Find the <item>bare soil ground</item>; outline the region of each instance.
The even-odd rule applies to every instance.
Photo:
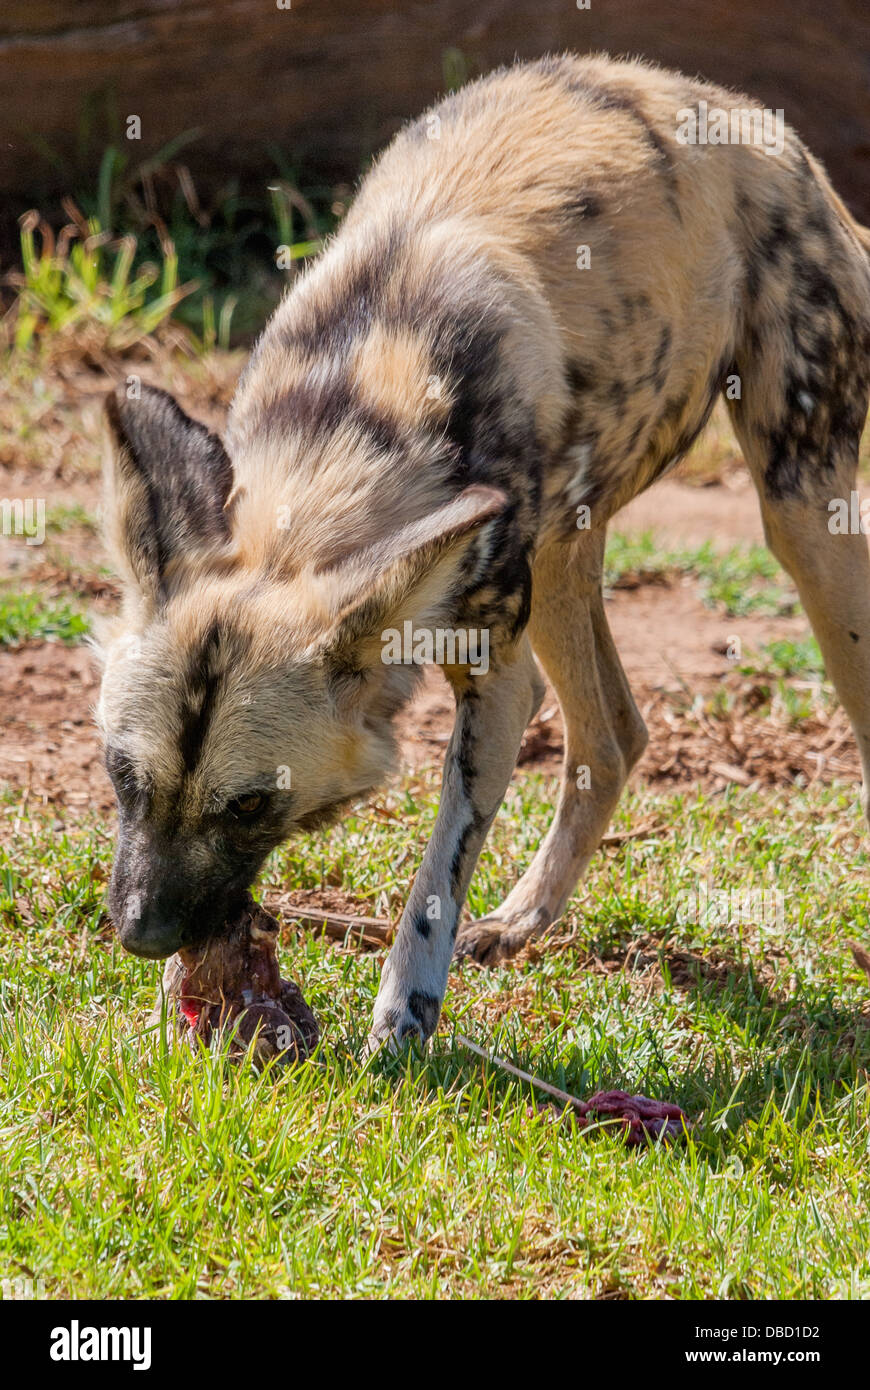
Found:
[[[637,701],[650,729],[650,745],[635,776],[671,787],[699,783],[712,789],[732,782],[773,786],[836,777],[858,778],[857,755],[842,711],[817,710],[797,726],[754,709],[758,702],[751,680],[741,676],[725,652],[735,635],[746,652],[775,639],[807,636],[804,615],[732,618],[705,605],[692,576],[663,582],[659,579],[610,593],[607,608],[614,636]],[[55,642],[0,649],[0,780],[73,814],[82,807],[110,807],[113,796],[102,766],[93,712],[98,690],[98,663],[88,645],[68,647]],[[93,517],[99,506],[99,416],[106,374],[75,369],[23,387],[25,422],[10,393],[0,397],[0,493],[6,497],[44,497],[48,510],[78,505]],[[763,540],[756,496],[720,419],[681,475],[664,480],[625,509],[613,527],[628,534],[652,530],[663,546],[696,546],[710,540],[719,549]],[[0,536],[0,580],[54,597],[72,597],[98,611],[110,611],[118,599],[98,538],[87,524],[73,524],[40,547]],[[417,698],[399,720],[404,763],[417,769],[441,761],[452,723],[453,703],[449,688],[437,672],[429,671]],[[191,411],[219,428],[240,361],[229,356],[189,370],[167,362],[142,374],[175,390]],[[530,727],[520,752],[519,769],[556,773],[561,763],[563,731],[557,700],[550,689],[539,714]],[[703,700],[722,687],[734,697],[728,718],[712,718]]]

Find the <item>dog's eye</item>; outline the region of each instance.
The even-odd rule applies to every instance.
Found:
[[[227,808],[234,816],[243,818],[252,816],[261,809],[265,802],[265,797],[259,793],[250,793],[230,801]]]

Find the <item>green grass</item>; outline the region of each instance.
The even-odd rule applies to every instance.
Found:
[[[756,717],[772,713],[785,718],[794,726],[799,726],[802,720],[823,714],[830,715],[839,704],[833,686],[827,679],[820,650],[814,636],[803,639],[780,639],[765,643],[757,650],[750,650],[735,665],[743,681],[738,690],[719,684],[711,699],[710,711],[722,718],[737,710],[751,710]]]
[[[127,351],[173,320],[190,348],[202,354],[229,348],[231,340],[254,337],[278,302],[287,281],[286,271],[317,252],[345,209],[349,190],[309,182],[302,193],[297,168],[276,145],[263,153],[260,176],[245,194],[233,181],[201,197],[178,154],[200,134],[190,130],[143,160],[130,159],[128,141],[113,139],[103,149],[97,162],[95,149],[80,170],[72,170],[74,196],[63,199],[63,219],[54,208],[45,216],[33,209],[20,219],[20,262],[7,279],[16,293],[9,340],[19,351],[61,340],[69,348],[75,344],[95,354]]]
[[[743,674],[750,675],[767,674],[779,679],[792,678],[819,680],[824,678],[824,666],[819,647],[813,636],[801,640],[783,639],[765,643],[760,651],[741,663],[739,668]]]
[[[37,592],[14,592],[0,589],[0,646],[16,647],[27,641],[60,641],[66,643],[75,643],[84,639],[90,627],[88,618],[64,600],[50,598]]]
[[[98,518],[80,503],[76,502],[70,504],[58,504],[49,508],[46,517],[46,529],[47,533],[62,534],[73,529],[81,529],[93,535],[97,534],[99,527]]]
[[[734,546],[721,553],[709,542],[695,549],[666,548],[651,530],[631,536],[615,531],[609,536],[606,549],[604,581],[607,586],[678,575],[691,575],[699,581],[703,599],[712,607],[720,605],[729,616],[752,614],[776,615],[795,611],[797,598],[789,579],[768,550],[762,545]]]
[[[620,826],[653,822],[662,829],[599,854],[553,945],[535,964],[453,971],[445,1015],[431,1055],[362,1068],[357,1057],[373,1003],[382,958],[285,931],[284,968],[301,982],[324,1030],[315,1062],[276,1079],[209,1058],[170,1054],[146,1024],[158,967],[124,956],[103,922],[102,901],[111,850],[110,828],[94,819],[78,825],[10,802],[0,872],[0,1121],[4,1158],[0,1189],[0,1234],[7,1274],[43,1278],[47,1296],[405,1296],[827,1298],[870,1294],[868,987],[845,947],[849,936],[867,937],[868,861],[853,789],[817,787],[782,798],[736,791],[712,798],[634,794],[619,815]],[[267,888],[341,883],[365,907],[398,909],[434,816],[434,786],[407,783],[381,798],[382,816],[361,810],[328,834],[301,838],[271,858],[265,878]],[[483,1064],[454,1041],[460,1031],[578,1095],[613,1084],[678,1101],[698,1120],[689,1143],[674,1150],[627,1151],[615,1136],[581,1137],[550,1112],[538,1113],[527,1089]],[[525,776],[510,792],[471,890],[474,912],[493,907],[532,851],[551,810],[549,781]],[[717,888],[776,888],[782,895],[781,919],[729,925],[676,910],[702,878]]]
[[[13,276],[17,297],[13,344],[17,352],[27,351],[35,341],[59,338],[79,339],[84,330],[97,333],[92,346],[103,352],[126,350],[153,334],[169,317],[194,286],[179,284],[177,256],[172,245],[165,241],[158,262],[137,260],[137,240],[130,234],[114,240],[95,218],[79,219],[57,238],[50,227],[35,211],[21,220],[21,273]],[[34,233],[38,231],[41,239],[38,247]]]

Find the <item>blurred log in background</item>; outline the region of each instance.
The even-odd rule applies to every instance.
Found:
[[[702,0],[594,0],[587,11],[569,0],[292,0],[286,10],[271,0],[5,0],[0,21],[0,180],[8,216],[46,197],[54,199],[98,175],[101,150],[124,139],[124,122],[131,113],[142,119],[139,159],[185,134],[184,158],[196,181],[207,184],[232,176],[263,182],[264,151],[276,145],[324,179],[355,179],[368,157],[409,116],[418,112],[449,83],[478,75],[501,63],[567,48],[639,54],[747,91],[770,107],[780,108],[827,165],[842,196],[865,222],[870,218],[870,9],[864,0],[732,0],[716,6]]]

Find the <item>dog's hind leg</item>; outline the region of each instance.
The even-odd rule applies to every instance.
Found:
[[[827,672],[852,723],[862,762],[865,814],[870,812],[870,560],[866,535],[855,525],[856,479],[860,438],[870,393],[870,273],[857,252],[844,252],[842,240],[832,240],[828,262],[814,261],[808,252],[794,257],[793,282],[786,287],[787,318],[780,299],[762,285],[755,322],[737,363],[742,387],[741,399],[730,403],[733,424],[759,494],[767,544],[793,579],[821,649]]]
[[[851,497],[855,484],[858,451],[857,438],[851,443],[841,442],[829,457],[833,466],[816,472],[819,458],[805,455],[801,465],[811,480],[783,495],[778,488],[771,492],[764,470],[770,455],[764,437],[738,427],[739,441],[758,483],[766,541],[773,553],[793,579],[820,648],[828,674],[851,721],[862,763],[864,812],[870,817],[870,560],[866,535],[850,528],[854,509]],[[844,513],[848,518],[843,531],[839,529]],[[833,512],[828,508],[831,502],[838,503]]]
[[[604,527],[565,543],[552,544],[537,557],[533,574],[532,609],[528,631],[535,651],[559,698],[565,727],[565,751],[559,800],[553,822],[531,865],[495,913],[460,929],[455,953],[489,965],[510,956],[559,917],[605,832],[628,774],[646,746],[647,733],[628,686],[604,613],[602,587]]]

